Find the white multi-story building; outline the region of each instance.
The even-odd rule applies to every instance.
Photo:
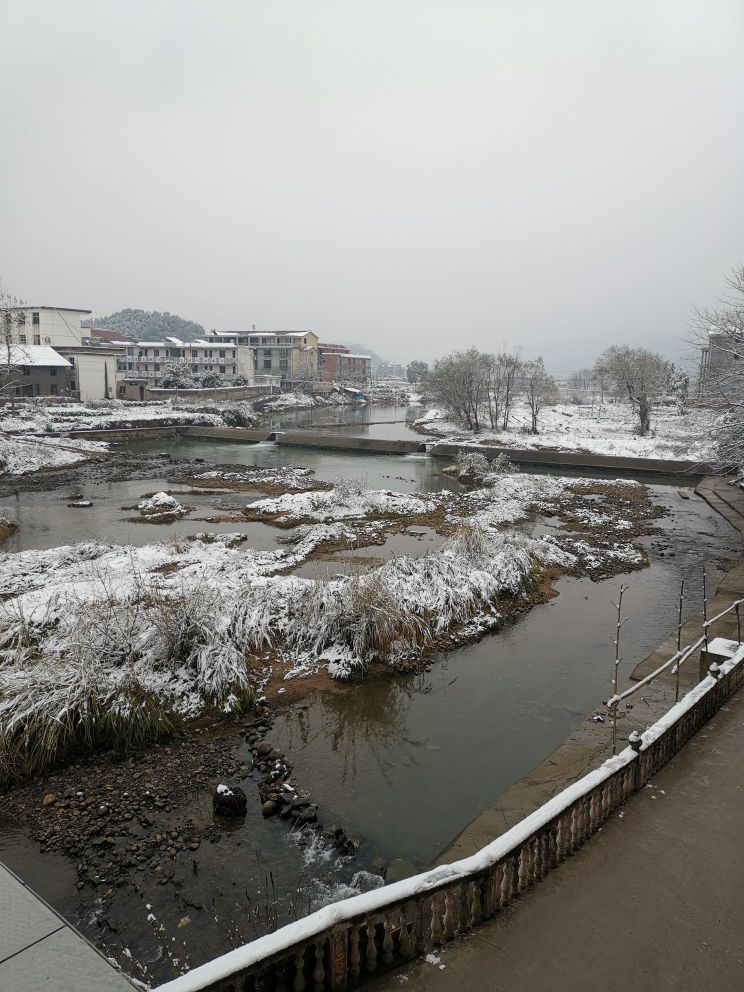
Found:
[[[78,346],[83,345],[87,330],[81,326],[81,320],[91,310],[44,306],[25,306],[13,308],[13,342],[22,345],[50,346],[55,348],[59,346]]]
[[[23,392],[19,395],[63,395],[83,400],[112,398],[116,395],[117,355],[121,349],[93,344],[88,329],[81,326],[82,318],[92,311],[86,309],[45,306],[22,306],[4,311],[10,317],[6,326],[12,344],[20,347],[52,349],[66,360],[62,366],[70,369],[58,382],[48,381],[48,391],[42,392],[43,383],[35,383],[35,392]],[[49,375],[57,376],[56,370]]]
[[[161,341],[142,341],[127,345],[120,366],[127,379],[144,379],[150,387],[160,386],[163,374],[171,365],[181,365],[196,377],[211,371],[224,378],[225,385],[229,385],[236,376],[244,377],[249,385],[254,382],[254,361],[252,349],[232,342],[228,343],[213,339],[209,341],[201,339],[186,342],[174,337],[167,337]]]
[[[247,346],[252,350],[256,374],[260,376],[280,376],[282,383],[310,381],[318,378],[318,337],[313,331],[266,331],[258,332],[253,330],[249,332],[208,332],[208,339],[221,347],[228,342],[241,346]]]

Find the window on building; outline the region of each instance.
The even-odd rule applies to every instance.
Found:
[[[223,358],[224,359],[226,354],[225,350],[219,350],[219,358]]]
[[[160,364],[161,363],[155,363],[154,367],[154,371],[159,372],[161,367]]]
[[[220,365],[218,368],[219,373],[224,374],[225,372],[225,367],[224,365]]]
[[[251,337],[248,342],[252,345],[258,345],[259,343],[259,338],[257,337]]]
[[[263,350],[263,353],[265,357],[271,357],[272,352],[273,351],[269,348]]]
[[[279,368],[282,370],[286,370],[288,367],[288,361],[286,360],[280,360],[279,364]]]
[[[30,370],[27,366],[22,369],[22,374],[26,376],[30,376]]]
[[[57,369],[53,367],[49,369],[49,375],[53,377],[57,375]]]
[[[27,342],[27,338],[26,334],[23,334],[19,333],[18,335],[18,339],[20,344],[26,344]]]
[[[272,359],[264,359],[263,366],[264,370],[270,370],[272,365],[271,360]]]
[[[32,315],[32,324],[35,325],[39,325],[40,321],[40,316],[39,312],[33,312]]]
[[[36,345],[40,345],[41,343],[40,334],[36,333],[34,333],[33,338],[33,344]]]
[[[160,351],[159,349],[155,349],[154,351],[154,355],[155,357],[159,357],[160,355]]]
[[[234,364],[232,367],[232,375],[236,375],[237,373],[237,368]]]

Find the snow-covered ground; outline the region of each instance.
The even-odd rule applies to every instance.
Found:
[[[109,447],[105,442],[88,441],[75,438],[67,438],[63,440],[52,438],[19,438],[0,435],[0,475],[23,475],[43,470],[67,467],[88,459],[92,456],[105,454]]]
[[[491,442],[518,448],[550,448],[622,456],[693,460],[704,460],[712,457],[715,426],[720,414],[708,408],[695,408],[681,415],[672,407],[658,407],[652,412],[652,432],[644,438],[636,434],[636,415],[627,403],[605,403],[601,408],[568,404],[558,404],[545,409],[540,415],[538,436],[530,433],[530,415],[526,405],[520,402],[515,406],[508,431],[484,430],[475,435],[447,419],[446,411],[434,408],[427,411],[415,424],[420,431],[430,436],[478,444]]]
[[[0,416],[0,431],[11,433],[57,434],[75,430],[100,430],[151,425],[161,425],[174,426],[179,424],[201,426],[224,425],[222,414],[196,412],[180,404],[175,406],[170,401],[139,404],[115,400],[92,403],[67,403],[63,404],[41,403],[18,404],[14,410],[6,404]]]
[[[380,490],[369,490],[346,481],[343,485],[338,483],[331,490],[325,491],[294,493],[252,502],[244,511],[250,519],[264,520],[268,519],[281,524],[304,521],[333,521],[391,516],[412,516],[430,512],[438,507],[443,499],[450,495],[447,491],[423,496]]]

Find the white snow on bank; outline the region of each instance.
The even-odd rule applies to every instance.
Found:
[[[225,470],[210,470],[191,475],[185,472],[184,477],[199,481],[234,484],[259,487],[274,486],[296,491],[302,491],[319,487],[326,487],[326,484],[317,482],[313,479],[314,471],[306,468],[287,466],[266,467],[258,466],[248,466],[237,471]]]
[[[0,415],[0,430],[13,433],[56,434],[76,430],[104,430],[119,427],[127,427],[167,425],[223,426],[225,422],[220,414],[194,412],[182,404],[173,405],[171,401],[140,404],[115,400],[102,402],[52,404],[28,403],[17,405],[15,409],[5,406]]]
[[[104,455],[108,449],[107,443],[67,438],[63,440],[52,438],[18,438],[0,434],[0,475],[23,475],[43,470],[67,467],[89,459],[92,455]]]
[[[252,502],[245,510],[248,516],[257,519],[264,519],[278,514],[282,522],[297,520],[315,520],[319,521],[357,519],[378,515],[408,516],[429,512],[439,506],[442,498],[451,495],[445,491],[436,495],[418,496],[382,490],[368,490],[351,483],[337,484],[332,490],[289,494]]]
[[[519,448],[552,448],[571,451],[582,451],[619,456],[693,460],[710,459],[713,453],[713,432],[720,415],[709,408],[692,409],[680,416],[673,407],[656,407],[652,414],[652,432],[644,438],[635,433],[636,416],[628,404],[614,403],[597,407],[559,404],[541,411],[538,436],[529,433],[530,416],[526,405],[520,402],[515,406],[508,431],[495,431],[485,429],[476,435],[447,420],[446,412],[440,409],[430,409],[414,424],[426,433],[449,440],[477,444],[493,441],[503,446]]]

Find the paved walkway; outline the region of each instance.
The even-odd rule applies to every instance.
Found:
[[[132,984],[111,966],[88,942],[6,868],[0,865],[0,991],[5,992],[114,992],[133,992]]]
[[[740,992],[744,987],[744,693],[743,689],[669,764],[577,853],[499,917],[438,952],[443,967],[420,960],[376,983],[377,991],[405,988],[405,992],[545,992],[702,992]]]

